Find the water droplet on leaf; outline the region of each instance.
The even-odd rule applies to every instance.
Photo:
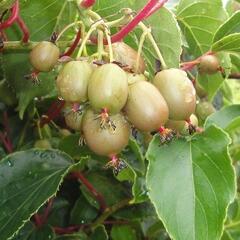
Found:
[[[12,161],[8,160],[7,163],[9,167],[13,167],[14,165]]]

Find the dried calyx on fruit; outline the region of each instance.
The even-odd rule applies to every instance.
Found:
[[[174,120],[186,120],[195,112],[196,100],[196,92],[194,87],[192,83],[188,78],[186,72],[179,69],[171,69],[163,70],[156,75],[153,81],[154,84],[158,89],[166,101],[169,109],[169,119]]]
[[[128,143],[130,135],[130,127],[123,115],[119,113],[111,116],[111,118],[115,125],[115,130],[109,127],[103,128],[100,127],[100,120],[97,115],[93,110],[89,109],[85,114],[83,118],[83,125],[82,127],[85,140],[90,149],[96,154],[109,157],[117,154],[122,151],[122,149],[126,147]]]
[[[214,74],[218,72],[220,68],[220,64],[218,59],[217,56],[210,54],[212,55],[207,55],[203,56],[200,58],[200,62],[198,67],[200,74]]]
[[[78,102],[76,103],[84,102],[88,99],[87,94],[89,81],[92,73],[92,69],[91,65],[87,62],[83,61],[70,61],[64,65],[59,74],[56,82],[59,94],[65,101],[72,102]]]
[[[30,53],[30,60],[31,64],[36,71],[43,72],[48,72],[52,70],[56,64],[58,60],[60,55],[60,51],[58,47],[52,42],[46,41],[42,41],[35,46]]]
[[[114,58],[115,61],[127,66],[132,72],[139,73],[144,73],[146,66],[144,60],[142,56],[139,57],[138,66],[137,65],[138,53],[132,48],[123,42],[119,42],[112,44],[112,46]],[[107,45],[106,50],[108,52],[109,52],[109,48]]]
[[[182,121],[168,120],[168,121],[165,126],[168,128],[173,130],[177,132],[177,133],[184,134],[189,134],[189,124],[190,124],[195,127],[199,126],[198,125],[198,120],[196,116],[197,115],[192,114],[189,119],[189,121]]]

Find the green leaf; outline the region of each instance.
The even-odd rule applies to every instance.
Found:
[[[28,240],[29,237],[33,231],[35,227],[33,223],[30,221],[26,223],[25,224],[16,235],[12,238],[10,239],[13,240]]]
[[[68,215],[69,217],[69,211],[70,203],[66,200],[63,198],[56,197],[58,198],[54,198],[53,204],[52,206],[50,216],[49,214],[47,223],[52,226],[58,226],[60,227],[65,225],[67,221],[66,222]]]
[[[50,240],[55,238],[55,234],[53,230],[50,226],[43,226],[42,228],[38,229],[35,228],[32,233],[28,239],[29,240]]]
[[[51,197],[56,193],[63,178],[72,165],[72,161],[69,156],[59,151],[53,150],[41,150],[33,149],[28,151],[18,152],[9,155],[0,161],[0,188],[1,192],[0,199],[0,210],[1,214],[0,219],[0,231],[2,240],[8,239],[10,237],[23,226],[24,223]]]
[[[217,31],[214,36],[213,43],[214,43],[227,36],[234,33],[239,33],[240,31],[239,20],[240,22],[240,10],[233,15],[225,22],[221,25]]]
[[[73,158],[78,160],[87,159],[95,159],[100,161],[105,162],[106,158],[99,156],[93,153],[87,146],[88,145],[79,145],[79,140],[81,136],[79,133],[77,133],[66,137],[60,141],[59,145],[59,149],[62,151],[66,152],[68,154]]]
[[[234,240],[231,236],[227,231],[224,231],[223,235],[221,239],[222,240]]]
[[[76,14],[77,14],[77,10],[75,6],[72,1],[63,0],[59,1],[55,0],[54,1],[50,0],[38,1],[40,0],[32,0],[30,1],[20,1],[21,16],[25,22],[29,29],[30,33],[30,37],[32,41],[48,40],[51,36],[54,31],[58,31],[64,27],[71,22],[74,22]],[[19,29],[16,25],[6,31],[8,35],[11,40],[20,40],[21,37]]]
[[[144,174],[145,170],[145,161],[142,150],[141,150],[140,146],[135,139],[131,138],[130,137],[128,146],[123,150],[121,154],[122,156],[131,167],[136,171],[141,174]]]
[[[39,76],[39,80],[42,82],[38,85],[34,85],[31,81],[26,79],[24,76],[31,73],[31,68],[30,66],[28,52],[7,53],[3,55],[3,65],[5,72],[5,76],[9,84],[15,91],[19,100],[18,111],[19,109],[19,115],[22,120],[25,111],[30,102],[36,97],[41,97],[42,99],[50,97],[54,97],[57,96],[57,92],[55,84],[55,80],[56,74],[55,72],[49,73],[41,73]]]
[[[234,52],[240,52],[240,46],[239,48],[240,42],[240,33],[235,33],[230,35],[229,35],[216,42],[212,45],[212,51],[217,52],[221,51]]]
[[[129,197],[129,195],[126,188],[119,182],[109,175],[104,175],[104,174],[103,170],[102,172],[91,172],[86,176],[88,180],[93,186],[96,190],[98,192],[102,194],[106,202],[106,206],[111,206],[119,202],[120,201],[125,199]],[[81,185],[81,190],[84,195],[89,202],[93,206],[97,208],[98,208],[98,204],[96,201],[89,192],[84,185]]]
[[[0,4],[0,15],[7,9],[8,9],[14,4],[15,0],[3,0],[5,1],[1,1]]]
[[[136,2],[136,0],[120,0],[116,2],[111,0],[107,0],[101,1],[103,0],[97,0],[95,5],[94,6],[94,10],[99,14],[104,17],[110,16],[113,15],[117,15],[118,11],[123,8],[130,7],[132,8],[133,6]]]
[[[232,65],[233,63],[233,67],[232,72],[238,72],[236,73],[240,72],[240,54],[238,53],[232,53],[230,54]]]
[[[53,239],[56,240],[89,240],[89,239],[85,233],[83,232],[78,232],[80,233],[69,234],[58,236],[55,238]]]
[[[159,136],[156,135],[151,143],[147,152],[147,157],[149,164],[147,175],[147,186],[149,190],[149,196],[156,209],[158,216],[162,221],[168,232],[173,239],[182,240],[188,239],[195,240],[217,240],[221,237],[223,229],[223,225],[226,215],[226,210],[229,204],[234,198],[236,189],[235,182],[235,174],[228,151],[228,146],[230,143],[230,138],[224,131],[214,126],[210,126],[203,134],[193,136],[190,140],[178,139],[167,145],[160,146]]]
[[[224,79],[221,74],[222,73],[216,73],[218,74],[208,75],[203,75],[199,74],[197,75],[197,79],[202,87],[207,91],[209,100],[212,100],[215,95],[217,91],[221,86],[224,81]]]
[[[99,225],[94,231],[91,235],[90,238],[92,240],[108,240],[108,237],[106,229],[105,229],[104,225]]]
[[[114,240],[137,240],[137,238],[135,230],[129,226],[124,226],[118,225],[120,226],[113,226],[112,230],[111,231],[111,238]]]
[[[206,129],[211,126],[214,125],[216,125],[225,130],[230,131],[235,128],[238,127],[239,127],[240,121],[240,105],[232,105],[224,108],[219,111],[216,112],[208,117],[206,121],[204,126]]]
[[[71,211],[70,222],[72,225],[76,224],[83,224],[90,223],[97,217],[98,213],[96,209],[91,205],[89,203],[82,194],[77,201],[75,203],[72,210]]]
[[[238,46],[240,42],[240,29],[239,25],[240,17],[240,12],[238,11],[233,15],[222,25],[220,27],[216,33],[214,37],[213,43],[214,43],[212,47],[213,51],[224,51],[239,52],[240,50]]]
[[[149,201],[144,203],[138,204],[133,204],[117,211],[113,216],[114,218],[119,219],[131,221],[141,221],[144,219],[152,217],[153,218],[157,219],[157,216],[154,208],[152,204]]]
[[[177,9],[177,19],[189,46],[189,52],[196,57],[198,57],[210,50],[214,35],[219,26],[226,20],[227,16],[226,12],[223,7],[221,0],[181,0]]]
[[[147,192],[146,181],[145,177],[140,177],[142,176],[135,175],[134,183],[132,187],[132,194],[134,198],[133,199],[131,202],[134,203],[140,203],[148,200]]]

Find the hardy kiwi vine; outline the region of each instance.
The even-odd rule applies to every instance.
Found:
[[[224,74],[217,57],[213,52],[207,52],[195,60],[181,63],[181,69],[169,69],[151,32],[151,28],[146,26],[143,22],[163,6],[168,0],[150,0],[137,14],[129,8],[121,11],[122,16],[118,19],[111,22],[106,21],[98,14],[92,10],[96,0],[75,0],[82,21],[77,21],[66,26],[61,32],[53,34],[50,40],[38,43],[29,41],[30,33],[20,14],[19,0],[15,1],[7,20],[1,22],[0,27],[1,32],[17,23],[23,34],[22,40],[13,42],[4,41],[2,50],[30,49],[30,61],[33,67],[33,71],[28,77],[36,80],[39,72],[50,72],[57,63],[65,63],[55,81],[61,98],[53,102],[46,114],[37,121],[39,133],[41,140],[41,128],[56,119],[63,111],[66,125],[69,129],[78,131],[83,134],[85,142],[94,153],[110,158],[110,161],[106,164],[106,168],[111,167],[116,175],[127,165],[117,156],[127,144],[133,127],[143,132],[158,133],[162,144],[167,142],[187,129],[189,135],[198,130],[196,118],[193,114],[196,106],[196,97],[193,85],[189,78],[194,67],[198,66],[200,74],[212,74],[220,71]],[[111,207],[107,206],[104,197],[88,181],[82,172],[71,172],[69,177],[81,182],[94,197],[98,203],[102,214],[92,225],[71,226],[65,229],[57,227],[53,228],[57,234],[62,234],[76,231],[83,227],[95,228],[99,223],[104,223],[110,214],[129,204],[129,198]],[[148,39],[156,53],[157,57],[161,64],[161,71],[156,74],[152,82],[147,81],[146,66],[142,56],[144,41]],[[138,26],[142,31],[137,51],[121,41]],[[7,117],[5,113],[5,131],[0,133],[0,139],[6,149],[9,153],[13,151]],[[46,221],[51,210],[53,199],[50,199],[43,213],[34,215],[34,220],[37,227],[41,227]],[[77,29],[74,39],[69,42],[61,41],[61,37],[71,28]],[[89,56],[87,49],[88,44],[97,46],[97,52]],[[112,35],[111,27],[121,28],[118,32]],[[168,93],[174,91],[179,93],[177,97]],[[183,84],[184,89],[178,90],[179,83]],[[60,54],[62,48],[67,49]],[[74,54],[76,60],[71,59]],[[145,101],[136,101],[137,98]],[[81,75],[81,81],[77,80]],[[86,57],[90,62],[85,61]],[[131,57],[126,57],[127,53]],[[97,33],[96,37],[93,33]]]

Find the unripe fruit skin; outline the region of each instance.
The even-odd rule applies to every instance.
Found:
[[[120,153],[123,148],[127,146],[129,140],[130,134],[130,126],[124,118],[122,114],[111,115],[111,119],[114,123],[116,127],[115,132],[108,128],[104,129],[100,128],[100,119],[96,119],[97,115],[91,110],[87,110],[87,111],[83,118],[83,131],[86,142],[90,149],[95,153],[99,155],[106,156],[110,156]]]
[[[207,56],[203,56],[200,60],[199,69],[200,74],[214,74],[218,72],[220,64],[219,65],[219,61],[217,57],[213,55],[205,55]]]
[[[203,102],[198,103],[196,109],[196,113],[199,119],[203,120],[201,121],[205,121],[205,119],[210,115],[216,111],[214,107],[210,102],[205,101]]]
[[[142,74],[139,74],[127,73],[128,81],[128,85],[134,84],[135,83],[139,81],[147,81],[146,77]]]
[[[168,120],[168,121],[165,126],[166,127],[181,133],[186,131],[188,127],[188,123],[185,121],[180,121]],[[196,116],[197,115],[192,114],[190,117],[190,121],[193,126],[198,126],[198,120]]]
[[[169,109],[169,119],[174,120],[185,120],[190,118],[191,114],[195,112],[196,102],[196,92],[194,87],[192,83],[188,78],[186,72],[179,69],[167,69],[169,70],[164,70],[158,73],[155,77],[153,81],[154,84],[158,89],[166,101]]]
[[[127,103],[124,109],[126,115],[131,123],[138,129],[142,131],[147,131],[149,132],[157,130],[163,125],[167,122],[169,114],[168,107],[166,102],[156,87],[150,83],[146,81],[139,81],[129,86],[129,95]]]
[[[52,70],[56,64],[60,56],[60,51],[59,49],[54,43],[46,41],[44,41],[39,43],[32,49],[32,50],[30,53],[30,61],[35,70],[42,72],[48,72]]]
[[[90,103],[94,110],[99,111],[104,108],[107,108],[110,113],[118,113],[124,106],[127,100],[128,92],[128,87],[127,76],[125,72],[121,68],[115,64],[106,64],[97,68],[93,73],[90,79],[88,89],[88,95]]]
[[[57,87],[60,95],[65,101],[72,102],[76,102],[78,103],[86,101],[88,99],[87,95],[89,79],[90,79],[92,73],[92,69],[90,64],[86,62],[82,61],[71,61],[66,64],[60,72],[57,79]]]
[[[75,112],[72,111],[70,112],[69,113],[65,115],[65,122],[68,127],[73,130],[77,131],[81,131],[82,127],[82,123],[83,113]]]
[[[48,149],[50,149],[52,147],[50,143],[47,139],[39,139],[41,140],[37,140],[34,145],[35,148]]]
[[[132,48],[123,42],[117,42],[113,44],[112,45],[113,52],[114,58],[114,60],[128,66],[136,73],[144,73],[146,66],[144,60],[142,56],[140,56],[138,69],[136,69],[137,57],[137,51]],[[109,51],[109,49],[107,46],[106,50]]]

